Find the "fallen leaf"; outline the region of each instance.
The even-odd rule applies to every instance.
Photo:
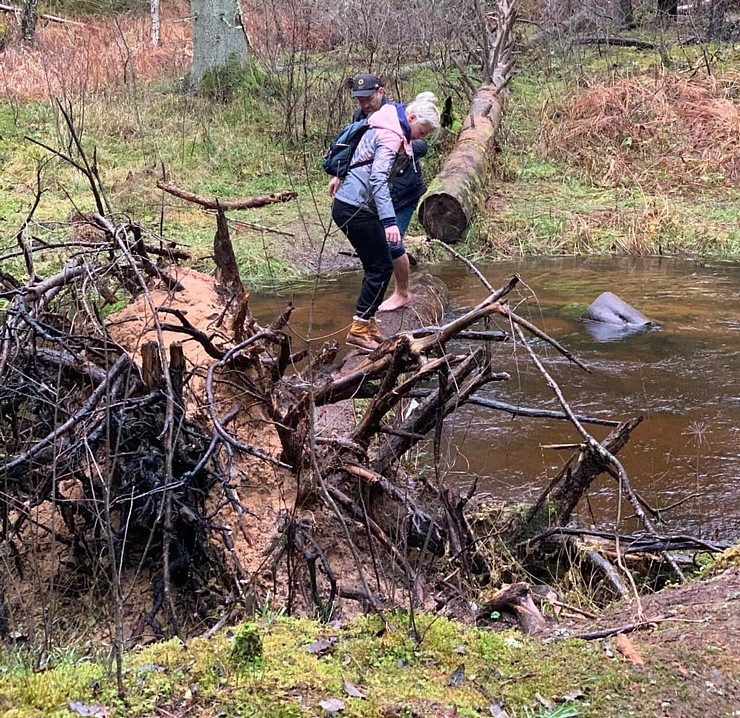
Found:
[[[626,659],[634,665],[640,666],[644,666],[644,661],[627,636],[623,634],[619,634],[616,639],[616,645],[617,651],[623,655]]]
[[[317,656],[321,656],[331,652],[333,650],[336,639],[328,639],[322,638],[312,643],[307,646],[307,652]]]
[[[68,710],[79,715],[94,718],[107,718],[107,713],[105,707],[98,705],[90,705],[77,701],[70,701],[68,704]]]
[[[344,689],[348,696],[353,697],[364,699],[366,698],[365,693],[349,680],[343,679],[343,685]]]
[[[345,707],[345,704],[343,700],[333,698],[324,700],[319,703],[320,707],[329,713],[335,713],[343,711]]]
[[[489,712],[493,718],[509,718],[508,714],[503,708],[503,703],[496,703],[489,706]]]

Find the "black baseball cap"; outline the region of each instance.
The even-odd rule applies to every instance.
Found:
[[[352,97],[369,97],[380,88],[382,84],[377,76],[373,74],[361,74],[353,77],[352,90]]]

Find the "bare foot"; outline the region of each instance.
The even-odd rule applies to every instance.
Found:
[[[412,295],[408,294],[404,295],[394,292],[389,298],[382,302],[378,309],[379,312],[384,312],[396,310],[404,307],[410,304],[412,300]]]

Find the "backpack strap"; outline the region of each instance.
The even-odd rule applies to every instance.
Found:
[[[347,169],[348,172],[356,168],[369,165],[373,163],[374,159],[375,158],[370,158],[370,159],[359,162],[352,164],[351,163]]]

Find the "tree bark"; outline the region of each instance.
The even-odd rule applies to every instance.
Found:
[[[217,230],[214,236],[214,260],[216,264],[216,279],[223,285],[228,288],[230,292],[240,300],[246,293],[239,274],[238,265],[230,238],[226,217],[223,211],[219,210],[217,216]]]
[[[242,24],[240,11],[236,0],[191,0],[193,58],[189,78],[190,87],[197,87],[209,71],[221,68],[234,61],[243,66],[248,61],[248,45]]]
[[[21,24],[23,40],[25,44],[33,44],[35,39],[36,27],[38,16],[38,0],[25,0],[23,10]]]
[[[474,215],[479,197],[486,183],[490,154],[493,149],[495,136],[500,120],[502,108],[497,88],[490,84],[480,88],[474,97],[455,146],[439,174],[431,184],[427,195],[423,198],[419,208],[419,219],[429,237],[452,243],[460,241]]]
[[[150,36],[151,44],[155,47],[159,45],[160,37],[160,0],[150,0],[151,31]]]
[[[501,93],[511,78],[513,41],[512,34],[516,14],[506,0],[498,0],[497,15],[497,40],[486,60],[485,68],[490,68],[490,75],[475,94],[455,146],[421,202],[418,211],[420,221],[429,237],[451,243],[459,241],[471,222],[486,182],[491,155],[495,148],[494,140],[502,112]]]

